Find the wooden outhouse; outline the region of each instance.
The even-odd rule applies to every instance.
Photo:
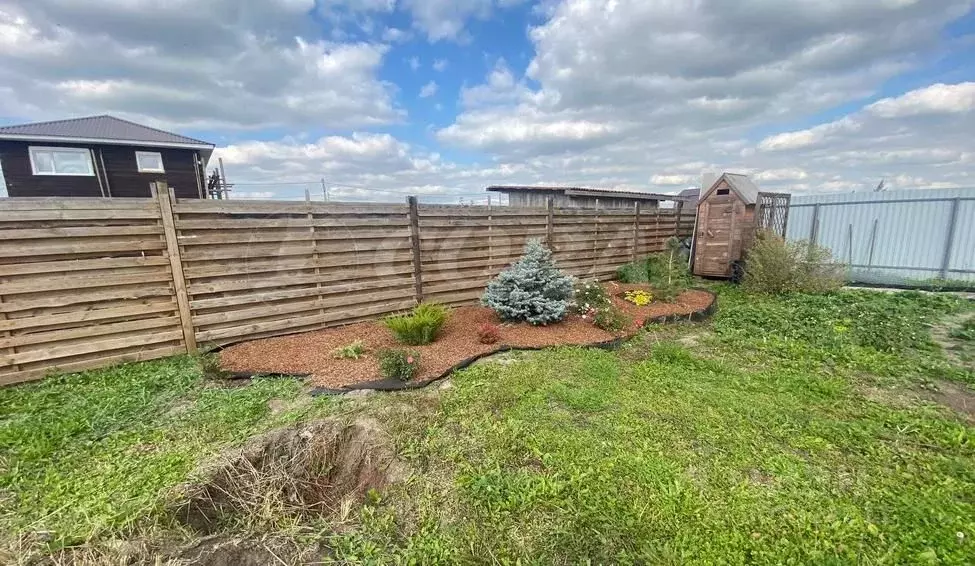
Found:
[[[758,228],[770,229],[781,235],[785,234],[789,198],[788,194],[762,193],[749,177],[739,174],[725,173],[716,178],[706,176],[702,186],[702,193],[697,206],[697,217],[694,237],[693,270],[694,275],[710,277],[734,277],[737,263],[750,245]]]

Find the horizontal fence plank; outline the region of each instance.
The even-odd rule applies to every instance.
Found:
[[[114,353],[110,355],[93,357],[83,360],[48,364],[40,367],[23,370],[15,373],[0,376],[0,385],[11,385],[45,377],[54,374],[75,372],[106,367],[122,363],[146,361],[172,356],[185,352],[185,348],[181,346],[163,346],[154,348],[140,348],[136,351],[124,353]]]
[[[130,257],[83,259],[52,261],[35,261],[28,263],[16,263],[0,264],[0,277],[37,274],[121,269],[165,266],[168,271],[169,262],[167,258],[161,256],[147,257],[132,256]],[[35,258],[19,258],[23,259],[37,259]]]
[[[148,198],[135,198],[113,199],[98,197],[87,198],[83,197],[64,198],[60,197],[19,197],[15,198],[0,198],[0,211],[49,210],[95,210],[99,211],[112,210],[156,210],[158,205],[154,199]]]

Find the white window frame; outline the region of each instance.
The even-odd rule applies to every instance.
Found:
[[[94,163],[92,154],[90,150],[86,148],[66,147],[38,146],[29,146],[29,156],[33,175],[38,176],[87,176],[85,177],[95,176]],[[60,173],[56,171],[52,172],[39,172],[35,162],[35,151],[71,153],[83,154],[87,157],[88,169],[88,173]],[[52,163],[54,162],[52,157]]]
[[[138,172],[143,173],[165,173],[165,169],[161,152],[141,151],[136,151],[135,153]],[[143,168],[140,160],[140,156],[157,156],[159,160],[160,166],[159,168]]]

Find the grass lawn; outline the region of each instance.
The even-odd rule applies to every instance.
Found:
[[[318,561],[382,564],[485,563],[516,564],[647,563],[975,564],[975,446],[972,416],[947,408],[975,405],[973,369],[946,356],[932,340],[929,326],[942,320],[960,321],[942,334],[964,340],[967,303],[948,296],[850,291],[827,296],[756,298],[722,286],[719,313],[711,323],[661,328],[637,337],[618,352],[568,348],[516,355],[505,363],[481,363],[450,378],[451,387],[352,399],[308,398],[297,381],[260,379],[245,387],[228,388],[203,380],[195,359],[179,358],[78,374],[0,390],[0,553],[3,564],[79,544],[90,561],[118,564],[118,539],[143,540],[145,558],[194,537],[170,516],[173,490],[199,463],[257,433],[282,425],[324,417],[370,416],[382,423],[412,473],[408,479],[334,519],[269,514],[229,520],[223,530],[229,538],[284,538],[318,550]]]

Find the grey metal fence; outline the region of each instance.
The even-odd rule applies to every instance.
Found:
[[[850,279],[857,283],[908,284],[935,279],[975,282],[975,189],[945,189],[855,193],[793,197],[789,209],[787,236],[790,240],[810,240],[831,249],[835,258],[849,267]]]

